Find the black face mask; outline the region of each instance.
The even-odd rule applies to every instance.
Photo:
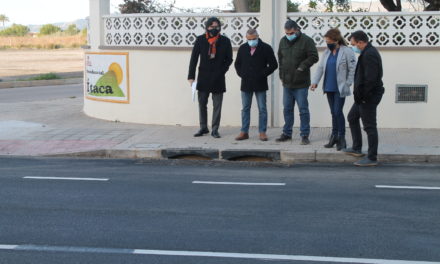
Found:
[[[332,44],[327,44],[327,47],[332,51],[336,48],[336,44],[334,43],[330,43]]]
[[[210,35],[214,37],[218,35],[220,31],[219,29],[213,28],[215,29],[208,30],[208,32]]]

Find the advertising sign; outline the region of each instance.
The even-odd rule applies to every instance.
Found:
[[[85,97],[92,100],[120,103],[129,103],[129,86],[128,53],[96,53],[90,52],[85,54]]]

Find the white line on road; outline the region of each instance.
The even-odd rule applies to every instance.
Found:
[[[86,253],[113,254],[147,255],[175,256],[198,257],[234,258],[243,259],[281,260],[300,261],[326,262],[339,263],[375,264],[440,264],[440,262],[432,261],[399,260],[379,259],[357,258],[331,257],[295,255],[262,254],[238,253],[216,252],[192,251],[157,250],[141,249],[102,248],[80,247],[56,246],[21,245],[0,245],[0,250],[30,251],[51,252],[63,252]]]
[[[227,185],[237,185],[262,186],[284,186],[287,184],[283,183],[259,183],[241,182],[222,182],[204,181],[194,181],[191,183],[196,184],[208,184]]]
[[[374,187],[378,188],[389,189],[412,189],[429,190],[440,190],[440,187],[435,187],[417,186],[400,186],[382,185],[377,185]]]
[[[107,181],[110,179],[104,178],[85,178],[67,177],[51,177],[33,176],[25,176],[24,179],[32,179],[51,180],[64,180],[83,181]]]

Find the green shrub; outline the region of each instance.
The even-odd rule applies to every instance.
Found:
[[[13,24],[13,25],[5,29],[0,31],[0,36],[25,36],[31,30],[26,26],[17,24]]]
[[[76,26],[75,24],[70,24],[66,30],[64,32],[68,35],[75,35],[79,33],[80,31]]]
[[[56,26],[52,24],[45,24],[47,25],[43,25],[40,29],[40,35],[51,35],[53,34],[61,31],[61,28]]]

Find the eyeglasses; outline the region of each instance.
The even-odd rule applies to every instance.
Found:
[[[292,35],[296,33],[297,32],[286,32],[286,35]]]
[[[218,27],[214,27],[210,26],[208,28],[209,30],[214,29],[220,30],[222,28]]]

